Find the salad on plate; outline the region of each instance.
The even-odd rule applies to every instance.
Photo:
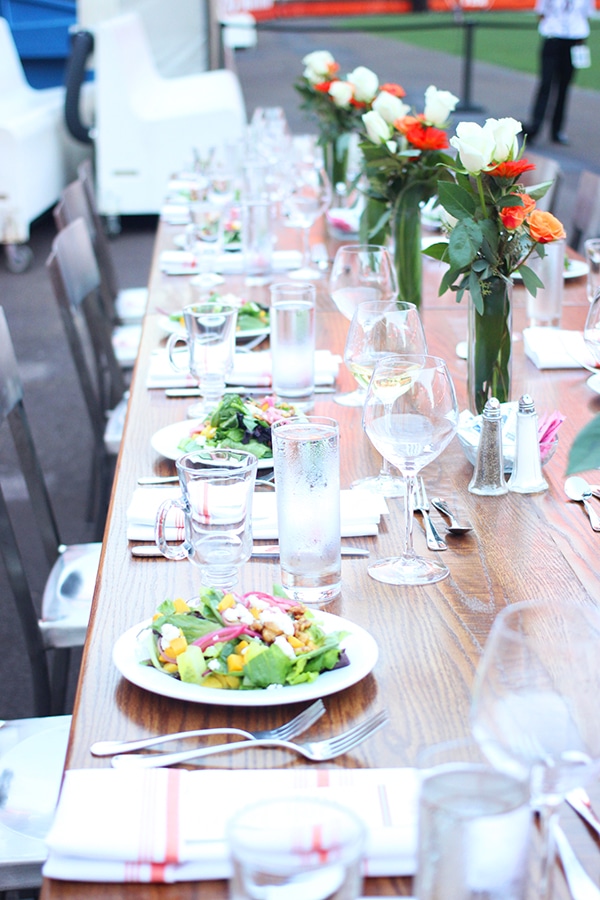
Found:
[[[141,664],[155,668],[171,678],[205,687],[229,690],[259,690],[313,683],[321,673],[349,665],[349,661],[340,644],[347,633],[342,631],[326,632],[312,611],[284,596],[257,591],[242,594],[204,587],[198,597],[188,601],[182,599],[166,600],[158,607],[151,624],[138,634],[138,657]]]
[[[237,394],[227,394],[220,402],[212,414],[205,420],[191,425],[190,434],[179,441],[178,448],[186,453],[205,448],[224,448],[245,450],[252,453],[260,460],[272,458],[271,426],[273,422],[297,415],[294,405],[276,402],[274,396],[258,399],[244,398]]]
[[[220,300],[238,305],[238,310],[236,326],[236,336],[241,337],[247,334],[253,336],[263,331],[268,333],[270,322],[269,309],[253,301],[242,299],[233,294],[220,295],[216,293],[209,295],[208,302],[216,303]],[[172,328],[179,328],[185,332],[184,313],[180,310],[169,315],[168,320]]]

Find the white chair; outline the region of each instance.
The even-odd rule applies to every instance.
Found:
[[[553,213],[556,209],[559,186],[562,179],[562,171],[557,160],[528,150],[525,157],[536,166],[535,170],[525,172],[519,179],[527,188],[551,181],[552,185],[541,199],[535,202],[538,209]]]
[[[0,722],[0,785],[2,796],[0,807],[0,898],[7,892],[31,890],[26,896],[33,896],[42,883],[41,868],[47,856],[45,838],[51,824],[59,793],[66,754],[71,716],[61,716],[19,719]]]
[[[5,246],[7,265],[12,272],[23,272],[31,262],[32,255],[28,244],[31,222],[55,204],[68,179],[69,166],[76,163],[74,146],[70,145],[63,122],[65,91],[63,86],[38,90],[31,88],[26,79],[8,23],[4,18],[0,18],[0,240]]]
[[[94,32],[95,51],[96,118],[95,133],[97,193],[98,208],[101,215],[114,216],[125,214],[157,214],[162,206],[167,182],[191,155],[193,148],[204,150],[240,139],[246,124],[244,100],[236,74],[226,69],[164,79],[158,72],[139,16],[133,12],[99,23]]]
[[[66,545],[62,543],[24,407],[22,384],[4,312],[0,306],[0,426],[8,426],[25,483],[48,569],[39,617],[30,589],[26,564],[11,522],[10,510],[0,486],[0,552],[4,560],[8,581],[14,598],[16,611],[24,637],[31,671],[36,712],[41,716],[64,712],[66,690],[71,649],[84,644],[101,551],[100,542]],[[54,656],[51,668],[48,661],[49,652]]]

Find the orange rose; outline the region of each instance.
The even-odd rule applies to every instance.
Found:
[[[551,213],[535,209],[527,218],[530,234],[532,239],[539,243],[547,243],[567,237],[562,223]]]
[[[527,194],[513,194],[522,200],[523,205],[517,206],[504,207],[500,210],[499,214],[504,227],[511,231],[516,229],[521,226],[526,217],[532,213],[535,207],[535,201]]]
[[[406,94],[405,90],[399,85],[395,83],[386,83],[379,86],[379,90],[390,94],[399,98],[403,98]]]
[[[406,115],[394,121],[394,126],[396,130],[403,134],[406,134],[407,130],[415,124],[419,124],[423,122],[423,116]]]

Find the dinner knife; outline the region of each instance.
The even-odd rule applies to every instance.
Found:
[[[131,555],[138,558],[151,557],[163,557],[163,555],[156,545],[149,544],[147,545],[137,545],[131,548]],[[252,551],[252,556],[274,557],[276,558],[280,556],[279,546],[275,544],[262,546],[254,545]],[[341,551],[341,556],[370,556],[370,551],[366,549],[349,546],[342,546]]]
[[[592,809],[590,801],[584,789],[576,788],[567,793],[565,800],[580,817],[600,836],[600,821]]]
[[[225,387],[225,393],[231,393],[251,395],[269,395],[273,393],[272,387],[241,387]],[[172,398],[197,397],[202,395],[199,388],[192,387],[188,388],[174,388],[165,390],[165,397]],[[318,386],[314,388],[314,392],[322,394],[335,393],[336,388],[327,386]]]

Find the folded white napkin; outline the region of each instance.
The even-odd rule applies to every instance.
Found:
[[[595,361],[586,346],[581,332],[548,327],[530,327],[523,330],[523,337],[525,353],[534,363],[538,369],[562,369],[579,368],[585,365],[594,367]]]
[[[187,204],[181,203],[168,203],[163,206],[161,210],[161,219],[168,224],[177,225],[187,225],[190,221],[190,216]]]
[[[397,876],[414,874],[416,863],[416,833],[419,778],[416,769],[295,769],[210,770],[198,771],[167,769],[129,771],[110,769],[67,770],[56,814],[47,841],[49,855],[42,872],[46,878],[107,882],[169,882],[228,878],[232,870],[225,836],[227,821],[241,808],[266,796],[302,795],[328,799],[355,810],[367,827],[367,842],[364,872],[366,876]]]
[[[341,537],[376,535],[381,516],[389,512],[384,496],[364,490],[356,489],[340,491]],[[134,541],[154,541],[154,525],[158,507],[164,500],[180,498],[181,494],[179,487],[169,488],[137,487],[134,492],[127,513],[127,539]],[[276,491],[254,493],[253,499],[252,520],[253,537],[258,540],[275,540],[278,536],[276,502]],[[168,515],[165,531],[166,540],[182,542],[185,536],[183,512],[173,508]]]
[[[255,351],[250,353],[236,353],[234,360],[234,367],[227,379],[228,384],[250,387],[268,387],[271,383],[271,358],[270,351]],[[166,350],[162,349],[154,352],[150,358],[149,368],[146,383],[148,389],[196,386],[197,382],[187,371],[177,372],[171,365]],[[316,350],[315,355],[315,381],[317,385],[332,385],[338,373],[341,357],[326,350]],[[185,365],[186,359],[182,353],[181,366]]]
[[[199,269],[194,256],[191,252],[183,250],[165,250],[159,256],[159,266],[161,271],[169,275],[188,275],[197,273]],[[218,256],[215,267],[216,271],[223,274],[242,274],[245,270],[245,262],[243,253],[224,252]],[[301,254],[298,250],[273,251],[272,262],[272,271],[284,271],[299,268],[301,264]]]

